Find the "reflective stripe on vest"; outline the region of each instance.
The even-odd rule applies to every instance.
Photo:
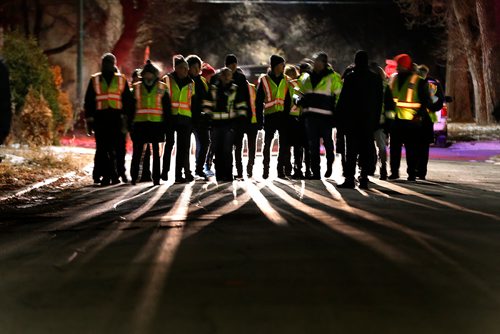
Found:
[[[255,85],[247,81],[247,84],[249,93],[251,112],[252,113],[251,120],[251,124],[255,124],[257,123],[256,112],[256,107],[255,103],[256,97],[256,89]]]
[[[194,88],[194,82],[190,82],[189,84],[184,86],[180,89],[174,78],[170,75],[167,75],[164,79],[170,98],[171,102],[171,115],[180,115],[188,117],[192,117],[191,108],[192,97],[195,93]]]
[[[290,116],[294,116],[296,117],[300,116],[301,112],[301,108],[294,103],[293,95],[295,94],[297,88],[298,90],[299,88],[299,83],[297,79],[293,80],[290,80],[289,83],[290,87],[289,92],[292,103],[291,109],[290,112]]]
[[[304,74],[301,83],[301,89],[303,95],[310,94],[314,94],[323,95],[328,97],[335,96],[337,100],[340,94],[342,87],[342,82],[341,78],[339,74],[334,72],[323,77],[317,85],[313,89],[311,79],[311,75],[307,73]],[[302,110],[303,113],[315,113],[325,115],[333,115],[332,109],[327,109],[321,106],[316,105],[310,105]]]
[[[148,92],[146,88],[142,83],[143,82],[138,82],[133,85],[134,89],[134,93],[136,100],[136,113],[134,117],[134,122],[163,122],[163,112],[162,99],[166,91],[166,85],[162,82],[158,81],[156,85]]]
[[[283,111],[285,102],[286,95],[288,91],[288,85],[285,75],[280,82],[279,86],[268,76],[270,75],[266,75],[261,78],[261,82],[264,88],[266,98],[264,106],[264,113],[265,115]]]
[[[394,101],[396,104],[396,111],[397,118],[404,120],[413,120],[413,119],[421,105],[418,95],[418,91],[416,87],[420,78],[417,74],[413,74],[402,86],[403,87],[399,88],[398,81],[398,76],[394,77],[391,85]]]
[[[106,80],[102,76],[101,72],[92,75],[92,81],[94,90],[96,94],[96,110],[115,109],[119,110],[123,108],[121,97],[127,83],[127,82],[124,76],[118,73],[115,73],[109,85]]]
[[[214,121],[234,119],[240,116],[246,116],[246,110],[247,106],[244,101],[236,104],[234,103],[236,96],[238,87],[234,83],[231,87],[231,92],[227,99],[227,105],[225,111],[217,111],[216,108],[218,107],[216,102],[217,100],[217,93],[220,88],[214,85],[211,90],[212,103],[205,103],[211,101],[207,101],[203,104],[210,107],[210,104],[212,108],[209,113]]]

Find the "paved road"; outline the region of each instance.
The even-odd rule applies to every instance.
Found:
[[[491,334],[500,332],[500,166],[489,163],[431,161],[429,180],[416,183],[375,181],[369,191],[336,189],[336,181],[248,180],[218,185],[199,181],[186,185],[119,185],[107,188],[88,187],[54,198],[47,205],[2,211],[0,225],[0,333],[334,333],[362,333]],[[339,179],[338,167],[333,179]]]

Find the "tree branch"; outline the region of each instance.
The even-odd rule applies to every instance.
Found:
[[[76,35],[73,35],[70,39],[69,41],[62,45],[57,47],[45,50],[44,49],[44,54],[48,56],[60,53],[70,48],[76,44]]]

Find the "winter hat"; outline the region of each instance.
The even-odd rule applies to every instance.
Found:
[[[319,52],[315,54],[313,58],[315,59],[313,60],[318,60],[324,63],[324,64],[328,64],[328,55],[324,52]]]
[[[282,63],[285,63],[285,59],[282,57],[278,55],[272,55],[270,58],[270,64],[272,70],[273,68]]]
[[[354,62],[356,67],[368,67],[368,54],[366,51],[362,50],[358,51],[357,51],[355,55],[355,59]]]
[[[111,63],[116,64],[116,57],[111,53],[105,53],[101,58],[102,63],[107,62]]]
[[[233,54],[227,54],[225,58],[225,66],[228,66],[232,64],[238,63],[237,57]]]
[[[157,68],[152,64],[150,60],[147,60],[146,63],[141,71],[141,75],[144,73],[148,72],[153,74],[157,77],[159,76],[159,72],[158,68]]]
[[[173,56],[173,58],[174,68],[183,63],[185,63],[187,66],[187,61],[185,59],[182,55],[177,55]]]
[[[397,65],[409,71],[411,71],[413,68],[412,61],[411,57],[407,54],[399,54],[401,55],[397,55],[394,59],[396,61]]]

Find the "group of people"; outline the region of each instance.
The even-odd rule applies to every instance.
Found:
[[[225,66],[216,71],[202,71],[204,63],[197,55],[173,57],[173,71],[163,76],[150,61],[134,72],[130,84],[116,66],[116,57],[108,53],[102,57],[101,71],[91,77],[85,98],[85,116],[89,133],[95,132],[96,150],[93,177],[95,182],[105,185],[128,181],[125,171],[126,136],[128,131],[134,144],[130,172],[132,184],[142,181],[152,181],[155,185],[168,178],[173,147],[176,147],[175,182],[182,183],[215,175],[217,181],[230,181],[244,176],[242,157],[244,135],[246,134],[248,147],[247,177],[253,177],[258,131],[264,129],[263,162],[262,178],[269,178],[271,147],[277,131],[279,143],[277,171],[278,178],[321,179],[320,148],[323,142],[326,158],[325,178],[331,176],[335,156],[333,129],[336,128],[337,153],[341,154],[345,181],[338,186],[345,188],[368,187],[368,175],[374,175],[378,156],[381,179],[398,179],[402,146],[406,147],[408,180],[413,181],[426,175],[429,147],[432,137],[433,114],[443,106],[442,91],[438,82],[417,71],[429,71],[425,66],[417,68],[407,54],[396,56],[397,73],[388,78],[384,70],[375,64],[370,64],[366,51],[360,51],[355,54],[354,64],[348,67],[342,76],[333,69],[326,53],[320,52],[296,65],[287,65],[284,57],[272,54],[268,72],[260,77],[257,86],[249,82],[238,65],[238,58],[231,53],[225,57]],[[196,161],[193,176],[190,165],[191,134],[196,138]],[[390,135],[390,160],[391,176],[387,174],[386,159],[387,136]],[[355,179],[356,165],[360,170],[360,177]],[[152,173],[150,163],[152,157]]]

